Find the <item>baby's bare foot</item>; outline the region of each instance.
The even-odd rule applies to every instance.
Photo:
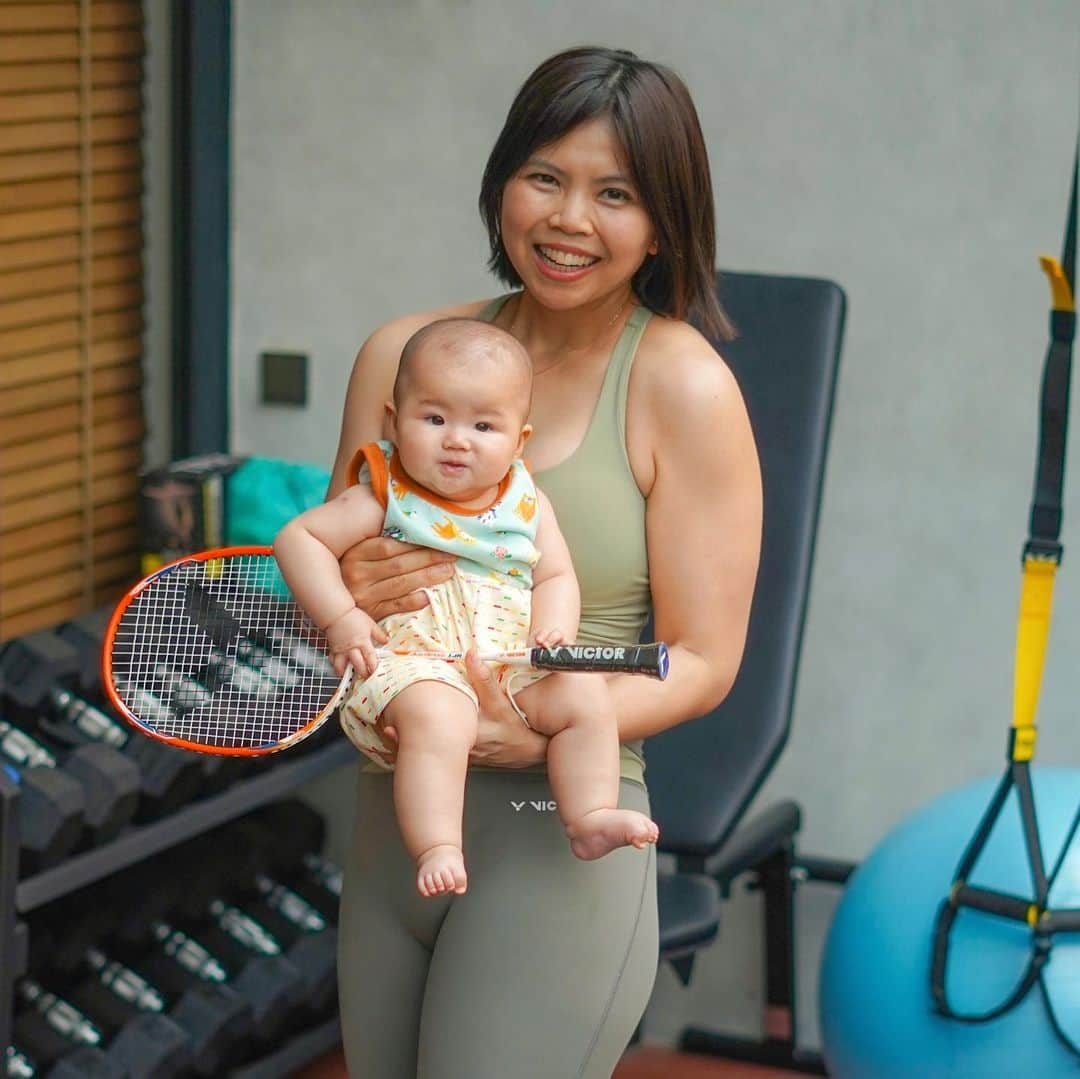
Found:
[[[467,886],[467,878],[462,851],[457,847],[447,844],[433,847],[423,853],[417,860],[417,885],[419,893],[426,897],[432,897],[452,891],[457,894],[464,894]]]
[[[592,860],[602,857],[618,847],[630,845],[640,848],[657,841],[659,834],[658,826],[646,816],[635,811],[615,809],[598,809],[588,813],[566,828],[574,855],[583,860]]]

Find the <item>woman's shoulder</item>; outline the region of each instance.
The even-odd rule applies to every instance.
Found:
[[[650,320],[638,349],[631,384],[632,396],[661,408],[679,406],[702,395],[727,397],[733,394],[739,398],[739,391],[733,375],[723,357],[708,339],[687,322],[655,314]]]

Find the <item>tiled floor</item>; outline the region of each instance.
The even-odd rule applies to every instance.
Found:
[[[662,1048],[644,1047],[627,1053],[611,1079],[787,1079],[797,1073],[679,1053]],[[296,1074],[293,1079],[348,1079],[341,1054],[335,1052]]]

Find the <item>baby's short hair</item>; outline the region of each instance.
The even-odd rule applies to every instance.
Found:
[[[532,380],[532,362],[524,347],[512,334],[483,320],[467,317],[456,316],[436,320],[416,331],[407,341],[402,351],[393,388],[394,405],[400,405],[401,398],[407,389],[416,359],[426,348],[437,347],[452,359],[465,360],[478,355],[495,360],[504,360],[517,365],[530,399]]]

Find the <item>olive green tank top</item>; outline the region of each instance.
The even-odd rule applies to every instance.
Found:
[[[534,480],[550,499],[570,551],[581,588],[582,610],[578,639],[587,643],[622,645],[636,643],[649,613],[651,603],[645,531],[645,502],[632,473],[626,447],[626,415],[629,378],[637,349],[652,312],[639,305],[631,314],[612,351],[598,400],[583,441],[569,458],[550,469],[534,473]],[[641,741],[621,745],[621,777],[643,782],[644,766]],[[477,317],[488,322],[494,318],[510,296],[502,296],[488,303]]]

